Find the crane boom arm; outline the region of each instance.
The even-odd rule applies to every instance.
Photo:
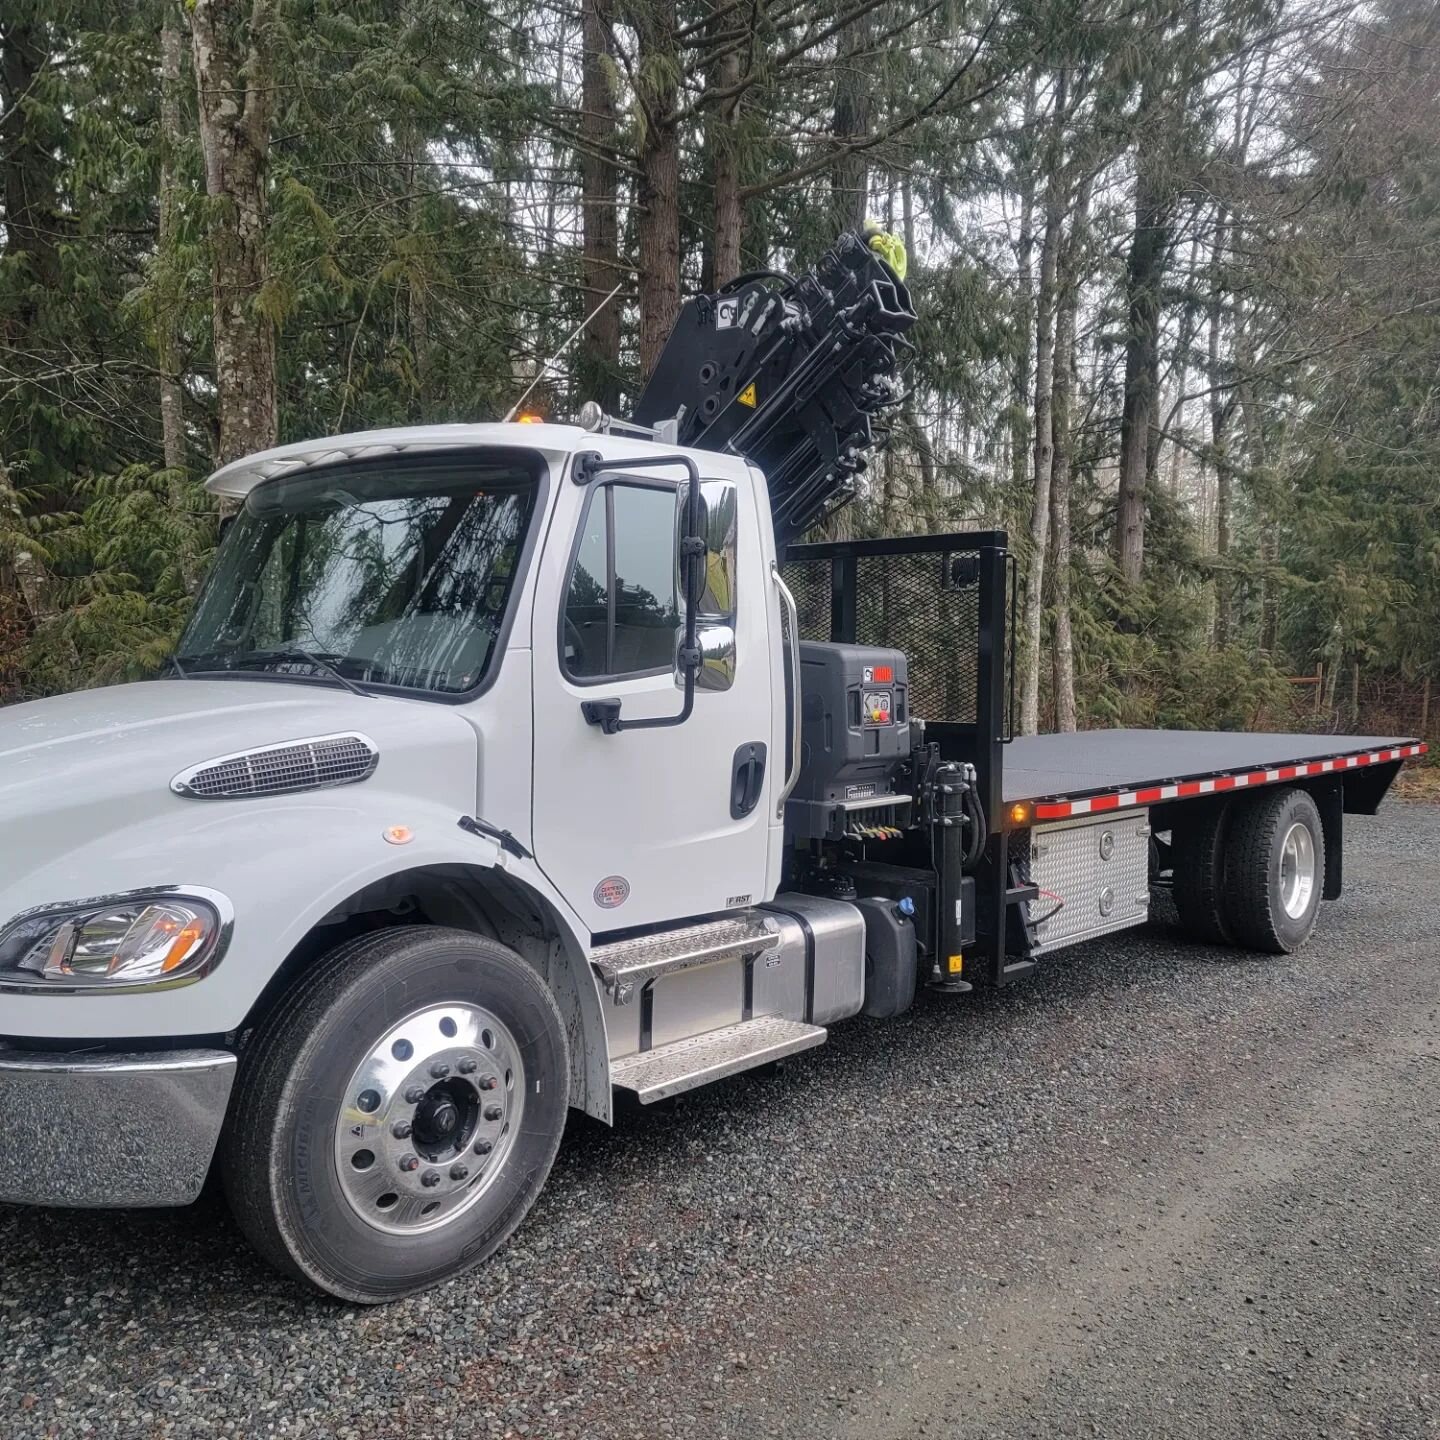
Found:
[[[905,335],[917,320],[906,285],[861,235],[846,232],[811,270],[794,279],[768,271],[740,277],[715,293],[694,296],[685,303],[653,373],[636,406],[635,420],[644,426],[677,421],[676,438],[681,445],[738,454],[757,466],[767,479],[777,540],[781,545],[803,534],[851,499],[869,456],[886,442],[884,415],[904,398],[902,369],[913,348]]]

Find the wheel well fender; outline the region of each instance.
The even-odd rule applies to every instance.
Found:
[[[480,865],[456,863],[426,865],[397,872],[364,886],[333,907],[291,951],[247,1017],[246,1028],[252,1027],[309,964],[354,934],[390,926],[428,923],[483,934],[510,948],[540,974],[555,997],[565,1025],[571,1064],[570,1105],[609,1124],[612,1100],[607,1041],[600,990],[579,935],[553,901],[513,872]]]

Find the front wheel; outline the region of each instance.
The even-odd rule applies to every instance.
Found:
[[[507,1239],[531,1207],[553,1163],[568,1109],[568,1055],[560,1013],[541,977],[510,950],[478,935],[432,927],[385,930],[342,944],[320,960],[279,1004],[242,1055],[235,1107],[222,1146],[222,1175],[232,1210],[248,1239],[270,1263],[344,1300],[377,1304],[422,1290],[482,1262]]]

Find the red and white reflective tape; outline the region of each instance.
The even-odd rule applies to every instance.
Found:
[[[1165,801],[1270,784],[1302,777],[1314,776],[1411,758],[1427,753],[1427,744],[1417,743],[1386,749],[1264,769],[1215,776],[1211,778],[1117,792],[1071,801],[1037,803],[1034,807],[1034,821],[1057,820],[1134,806],[1147,806]]]

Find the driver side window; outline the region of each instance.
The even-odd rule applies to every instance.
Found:
[[[677,499],[674,487],[609,482],[591,491],[567,587],[561,639],[565,671],[571,678],[585,682],[667,672],[674,668],[679,624]]]

